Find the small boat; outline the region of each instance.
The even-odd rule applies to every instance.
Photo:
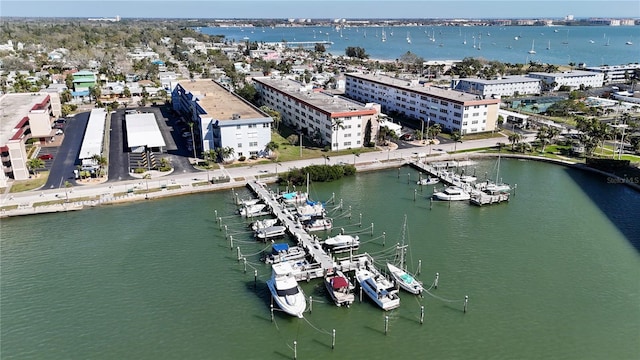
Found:
[[[383,275],[376,270],[362,269],[355,269],[356,279],[363,292],[381,308],[386,311],[400,307],[400,299],[398,295],[398,290],[395,289],[393,283]]]
[[[240,215],[244,216],[245,217],[251,217],[263,213],[267,205],[265,204],[253,204],[255,205],[250,205],[242,207],[239,211]]]
[[[532,46],[530,50],[527,52],[530,54],[536,54],[536,51],[534,49],[535,40],[532,40]]]
[[[301,319],[306,308],[306,299],[304,293],[295,279],[291,265],[287,262],[272,265],[272,277],[267,281],[267,285],[276,304],[285,312]]]
[[[284,236],[286,231],[286,227],[284,226],[272,226],[262,229],[261,229],[255,232],[255,237],[260,240],[265,241],[270,239],[273,238]]]
[[[317,218],[311,220],[304,224],[304,226],[305,230],[309,232],[330,230],[332,227],[332,219],[330,218]]]
[[[338,270],[333,275],[329,275],[325,276],[324,280],[326,288],[330,296],[336,305],[336,306],[340,306],[344,305],[348,308],[355,300],[355,296],[353,292],[355,287],[349,280],[342,272]]]
[[[307,194],[308,193],[296,191],[298,192],[293,192],[283,193],[280,198],[281,198],[284,203],[291,204],[298,204],[306,202],[307,198]]]
[[[260,220],[255,222],[251,224],[251,227],[253,231],[257,231],[263,229],[276,225],[278,221],[278,219],[263,219],[265,220]]]
[[[436,184],[440,182],[440,179],[436,177],[427,177],[427,178],[419,180],[417,183],[417,185],[432,185]]]
[[[624,44],[627,45],[633,45],[633,42],[632,41],[628,41]]]
[[[394,280],[399,287],[413,294],[417,295],[421,294],[424,289],[422,283],[417,280],[410,274],[398,267],[392,264],[387,263],[387,267]]]
[[[451,201],[455,201],[470,200],[470,194],[459,187],[453,186],[449,186],[442,191],[434,193],[433,197],[438,200]]]
[[[305,258],[306,253],[302,247],[296,246],[290,246],[285,243],[274,243],[272,246],[272,251],[265,257],[264,261],[268,264],[274,264],[283,262],[288,261],[292,261],[299,260]]]
[[[319,202],[315,203],[307,201],[305,205],[297,207],[296,210],[298,218],[302,221],[307,221],[319,217],[324,217],[325,213],[325,209],[323,204]]]
[[[248,206],[257,204],[262,200],[261,199],[254,199],[245,199],[238,201],[238,205],[244,206]]]
[[[508,192],[512,190],[509,184],[503,183],[497,183],[490,181],[486,181],[476,185],[476,189],[477,189],[491,195],[495,194]]]
[[[342,252],[352,250],[357,250],[359,247],[359,237],[350,235],[339,234],[333,237],[329,237],[323,242],[323,246],[328,250],[332,252]]]

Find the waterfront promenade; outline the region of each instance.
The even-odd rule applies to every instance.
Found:
[[[325,158],[315,158],[276,164],[274,163],[236,167],[223,167],[213,171],[197,173],[174,173],[164,176],[154,176],[150,179],[139,179],[127,180],[115,183],[102,183],[82,185],[71,188],[42,189],[19,193],[3,193],[0,198],[0,218],[26,215],[79,210],[94,206],[139,201],[204,192],[244,187],[246,183],[255,180],[266,182],[274,182],[278,174],[294,168],[325,164]],[[467,150],[494,146],[498,142],[508,142],[505,137],[466,141],[456,144],[451,143],[400,149],[389,149],[363,153],[357,157],[350,155],[332,156],[328,164],[355,164],[358,171],[370,171],[403,166],[420,158],[429,161],[442,161],[450,159],[463,159],[477,155],[471,152],[449,154],[455,150]],[[213,184],[206,180],[227,177],[231,181]],[[536,135],[527,136],[526,141],[532,141]],[[66,203],[61,202],[68,199]]]

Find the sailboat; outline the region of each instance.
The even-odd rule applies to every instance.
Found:
[[[407,43],[411,44],[411,41],[410,34],[411,33],[407,32],[407,38],[406,36]]]
[[[550,44],[550,39],[548,42],[548,45],[546,49],[549,50],[551,49]]]
[[[381,36],[381,40],[382,42],[386,42],[386,34],[384,28],[382,30]]]
[[[566,40],[562,42],[565,46],[566,45],[569,44],[568,40],[569,30],[567,30],[566,36]]]
[[[463,41],[463,44],[466,45],[467,44],[466,35],[466,33]]]
[[[410,274],[404,270],[404,255],[406,247],[404,241],[406,230],[406,214],[405,216],[402,233],[402,245],[397,248],[400,252],[400,259],[399,266],[394,266],[396,265],[387,262],[387,268],[397,286],[398,286],[404,290],[416,295],[421,294],[424,289],[422,283],[417,280]]]
[[[532,46],[530,50],[527,52],[530,54],[536,54],[536,51],[534,49],[535,40],[532,40]]]
[[[511,189],[510,184],[502,183],[499,177],[500,159],[501,159],[499,155],[496,166],[496,177],[495,182],[490,181],[492,180],[487,179],[483,182],[475,184],[476,189],[492,195],[502,193],[509,192]]]

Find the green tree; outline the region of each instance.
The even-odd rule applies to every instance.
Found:
[[[454,151],[458,150],[457,149],[457,143],[461,141],[462,137],[462,136],[458,130],[454,130],[451,134],[451,138],[454,142]]]
[[[337,145],[336,150],[338,149],[340,145],[339,140],[339,130],[341,129],[345,129],[344,122],[344,120],[340,118],[336,118],[332,119],[332,128],[336,133],[336,137]],[[331,147],[332,149],[333,147],[333,143]]]
[[[371,147],[372,145],[371,139],[372,131],[372,126],[371,119],[369,119],[366,124],[365,127],[363,141],[364,139],[364,146],[367,147]]]
[[[520,142],[522,138],[522,135],[518,134],[520,133],[511,133],[508,137],[509,142],[510,140],[511,146],[511,150],[514,151],[515,149],[515,144]]]
[[[27,161],[27,165],[34,175],[37,175],[37,170],[43,168],[44,166],[44,161],[36,157],[31,159]]]
[[[96,85],[89,88],[89,93],[93,100],[97,102],[101,95],[101,90],[99,86],[97,85]]]
[[[369,56],[366,52],[364,48],[358,47],[352,47],[350,46],[345,49],[345,55],[349,57],[361,59],[367,59]]]

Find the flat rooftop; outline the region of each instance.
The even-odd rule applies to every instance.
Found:
[[[255,108],[227,89],[211,80],[203,79],[191,81],[180,81],[180,85],[186,90],[199,99],[198,104],[213,118],[219,120],[235,120],[232,115],[237,114],[243,119],[264,118],[266,116],[255,109]]]
[[[507,84],[514,83],[523,83],[527,82],[536,83],[542,81],[539,79],[526,76],[515,75],[517,76],[506,76],[499,79],[491,79],[469,78],[464,78],[458,79],[470,82],[487,85]]]
[[[35,105],[40,104],[45,100],[48,94],[38,93],[19,93],[17,94],[5,94],[0,96],[0,146],[4,146],[15,133],[16,129],[15,128],[24,117],[29,115],[29,112],[33,109]]]
[[[142,113],[140,114],[129,114],[125,115],[125,119],[127,135],[127,147],[132,148],[141,146],[154,147],[165,147],[166,145],[156,120],[154,113]]]
[[[254,80],[265,84],[278,90],[283,93],[304,103],[311,105],[328,113],[360,112],[365,110],[370,111],[372,108],[355,101],[349,99],[325,92],[315,91],[308,89],[308,86],[292,79],[280,77],[259,77]]]
[[[396,78],[386,75],[374,74],[350,73],[345,76],[350,76],[354,78],[358,78],[384,85],[407,90],[428,96],[441,98],[456,102],[475,102],[479,101],[484,102],[493,102],[498,103],[500,99],[478,99],[477,95],[467,93],[455,90],[449,88],[445,89],[431,86],[425,86],[414,80]]]

